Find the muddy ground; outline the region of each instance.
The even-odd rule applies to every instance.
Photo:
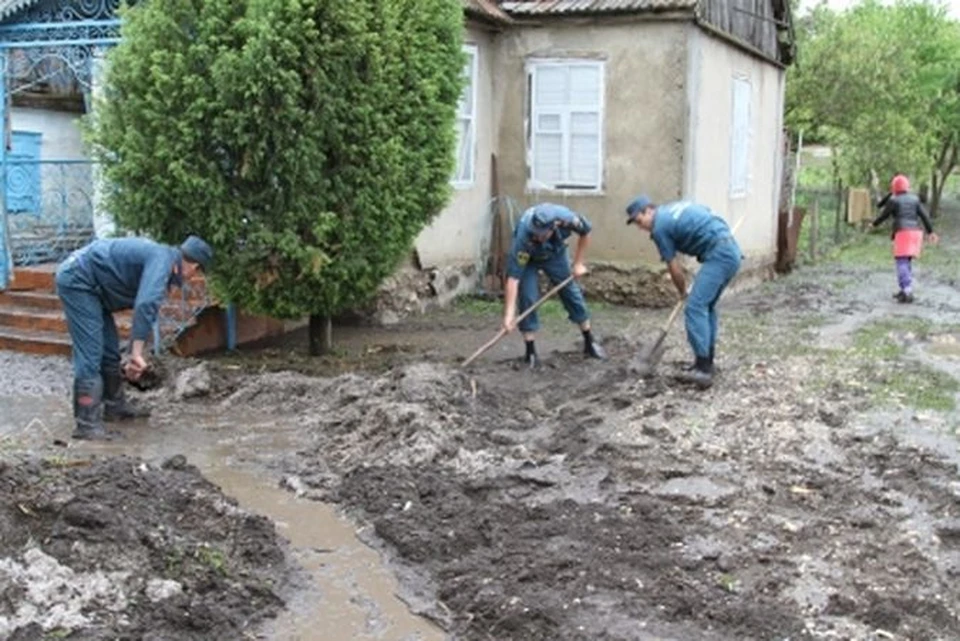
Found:
[[[826,639],[934,641],[960,638],[960,486],[956,403],[960,389],[960,294],[955,285],[960,235],[947,231],[942,247],[928,250],[918,269],[917,303],[895,304],[893,269],[881,234],[856,243],[840,257],[724,299],[718,379],[711,391],[697,392],[674,382],[672,374],[689,359],[679,325],[656,377],[637,381],[625,368],[639,338],[650,335],[666,312],[595,306],[596,326],[612,357],[606,364],[583,360],[576,335],[557,309],[547,309],[543,346],[547,366],[533,374],[514,365],[519,341],[508,339],[466,372],[456,364],[497,329],[497,306],[469,301],[450,311],[388,329],[341,330],[339,353],[323,360],[290,358],[291,343],[237,357],[211,359],[187,377],[204,381],[196,395],[181,385],[148,394],[160,427],[179,439],[171,424],[198,407],[242,428],[253,414],[272,416],[283,446],[248,448],[242,458],[297,495],[338,504],[397,572],[404,600],[458,641],[637,640],[713,641]],[[106,582],[106,596],[76,606],[88,621],[37,632],[38,620],[17,639],[41,639],[52,630],[74,631],[68,638],[121,638],[236,639],[282,607],[282,582],[296,568],[281,539],[259,519],[237,508],[186,466],[101,456],[86,466],[78,450],[34,443],[31,463],[9,458],[2,474],[2,571],[52,559],[74,573],[135,572]],[[218,564],[195,552],[187,576],[169,577],[162,562],[171,550],[219,549]],[[17,616],[23,585],[0,599],[0,626]],[[151,603],[150,581],[179,581],[182,591]],[[197,631],[167,612],[209,612],[207,630]],[[158,636],[135,636],[133,624]],[[160,544],[149,533],[169,532]],[[195,517],[181,519],[185,502]],[[132,504],[143,511],[123,518]]]

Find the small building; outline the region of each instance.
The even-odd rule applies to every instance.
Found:
[[[416,242],[418,266],[441,273],[478,274],[503,249],[505,232],[493,233],[497,210],[507,226],[527,207],[538,202],[558,202],[586,215],[595,225],[590,255],[595,274],[586,287],[620,302],[649,302],[641,275],[658,262],[654,247],[634,231],[624,234],[624,207],[635,194],[645,192],[658,202],[688,198],[710,206],[734,225],[743,218],[737,234],[748,260],[747,268],[765,269],[775,261],[782,165],[785,70],[793,60],[794,43],[789,10],[784,0],[465,0],[468,85],[461,103],[460,138],[454,198]],[[463,288],[473,285],[469,278],[458,281]]]

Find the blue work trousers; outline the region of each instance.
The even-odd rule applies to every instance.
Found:
[[[532,259],[525,267],[518,284],[519,291],[518,298],[519,313],[522,313],[536,302],[540,296],[538,280],[538,272],[542,270],[553,285],[557,285],[571,275],[571,268],[565,253],[557,253],[544,260],[536,261]],[[571,322],[581,324],[590,318],[582,291],[576,281],[572,281],[560,291],[559,296]],[[534,311],[517,325],[522,333],[535,333],[540,327],[538,312]]]
[[[741,251],[733,237],[724,237],[703,255],[704,261],[696,276],[685,306],[685,321],[688,341],[696,357],[707,358],[713,356],[718,333],[718,316],[716,305],[724,290],[737,273],[741,263]]]
[[[59,266],[56,276],[56,290],[66,314],[68,329],[73,344],[72,351],[75,377],[79,380],[100,378],[104,372],[119,371],[120,357],[118,334],[113,314],[103,305],[98,288],[77,258],[72,256]]]

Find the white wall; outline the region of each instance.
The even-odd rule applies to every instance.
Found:
[[[777,202],[780,187],[783,93],[785,74],[783,70],[692,26],[688,64],[688,127],[684,184],[684,197],[706,204],[724,216],[733,227],[744,217],[736,235],[746,256],[763,261],[773,260],[776,252]],[[733,85],[736,76],[749,80],[751,89],[750,100],[748,183],[746,194],[731,194],[731,147],[733,135]]]
[[[492,228],[491,191],[491,154],[495,152],[495,140],[496,128],[493,122],[493,88],[492,71],[495,64],[491,32],[471,26],[465,35],[465,44],[473,44],[478,48],[476,100],[476,143],[474,153],[474,179],[471,185],[455,186],[450,203],[417,238],[415,245],[422,267],[427,268],[478,262],[482,257]]]
[[[81,116],[77,114],[67,113],[31,108],[14,107],[11,111],[11,129],[41,133],[41,160],[86,160],[79,124]]]

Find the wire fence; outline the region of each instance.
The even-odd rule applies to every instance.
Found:
[[[798,187],[796,194],[796,208],[803,217],[797,244],[797,260],[808,263],[814,262],[860,236],[863,229],[863,223],[851,221],[849,206],[850,201],[848,188]]]

